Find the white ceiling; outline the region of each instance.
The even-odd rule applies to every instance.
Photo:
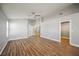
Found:
[[[42,15],[40,16],[46,17],[48,14],[56,12],[59,10],[60,10],[72,4],[62,3],[8,3],[4,4],[6,3],[2,4],[2,8],[4,12],[9,19],[24,19],[28,18],[28,17],[31,13],[32,12],[37,12],[35,13]]]

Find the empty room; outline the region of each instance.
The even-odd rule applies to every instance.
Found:
[[[0,3],[0,56],[79,56],[79,30],[78,32],[79,28],[78,26],[79,24],[79,4],[77,3]]]

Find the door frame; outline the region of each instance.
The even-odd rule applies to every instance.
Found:
[[[71,44],[71,20],[66,20],[62,21],[59,21],[59,42],[61,42],[61,23],[64,22],[70,21],[69,22],[70,26],[69,24],[69,32],[70,30],[69,34],[70,34],[69,40],[69,44]]]

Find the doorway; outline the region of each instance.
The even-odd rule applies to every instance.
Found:
[[[64,45],[70,45],[70,21],[64,21],[66,22],[61,22],[61,44]]]
[[[40,37],[40,26],[39,26],[34,29],[35,37],[38,38]]]

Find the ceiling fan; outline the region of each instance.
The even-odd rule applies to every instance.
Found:
[[[34,26],[41,21],[42,18],[43,20],[43,17],[39,16],[41,15],[35,12],[31,12],[31,13],[28,18],[28,23],[32,26]]]

